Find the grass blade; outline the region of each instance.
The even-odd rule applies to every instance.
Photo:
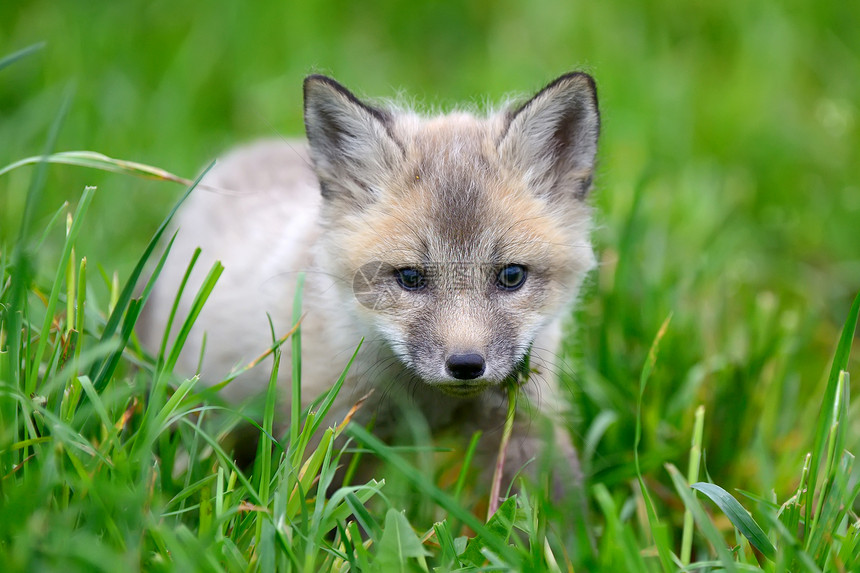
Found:
[[[6,56],[0,59],[0,70],[1,70],[26,57],[44,48],[45,44],[44,41],[27,47]]]
[[[687,479],[691,483],[698,479],[699,468],[701,457],[703,437],[704,416],[705,410],[702,404],[696,410]],[[681,554],[680,558],[682,564],[688,565],[690,562],[692,543],[693,523],[693,517],[691,512],[687,509],[684,514],[684,519]]]
[[[498,450],[489,499],[487,520],[490,521],[499,508],[500,494],[507,448],[511,437],[516,409],[518,390],[518,385],[514,382],[508,383],[507,394],[508,407],[503,431]]]
[[[506,499],[488,519],[487,526],[488,531],[497,538],[506,542],[509,538],[512,532],[517,509],[516,496],[513,496]],[[486,558],[483,551],[487,544],[485,536],[479,535],[470,540],[465,550],[459,557],[463,561],[479,567],[483,564]]]
[[[304,279],[304,273],[298,273],[293,309],[293,324],[300,326],[293,331],[291,342],[292,354],[291,358],[292,364],[291,403],[290,434],[290,445],[294,445],[298,442],[301,406],[301,329],[300,325]]]
[[[636,427],[634,445],[634,464],[641,492],[646,506],[649,525],[657,547],[661,565],[666,573],[670,573],[674,568],[668,543],[665,539],[659,539],[664,535],[665,530],[657,515],[643,478],[639,461],[639,446],[641,438],[642,424],[642,403],[646,386],[652,370],[656,362],[660,342],[667,330],[673,315],[669,314],[662,324],[655,337],[640,375],[639,392],[637,406]]]
[[[164,368],[164,372],[173,372],[182,350],[191,332],[193,326],[202,310],[203,306],[214,288],[224,269],[223,265],[217,260],[212,266],[197,292],[186,317],[179,330],[174,341],[169,354],[165,361]]]
[[[94,195],[96,187],[86,187],[82,195],[74,215],[72,224],[68,231],[64,247],[53,283],[51,292],[49,296],[45,317],[33,361],[33,365],[27,378],[25,387],[28,394],[35,393],[38,379],[38,370],[42,363],[42,357],[49,341],[49,333],[59,299],[60,290],[63,283],[62,279],[70,262],[71,255],[75,241],[82,227],[85,216]]]
[[[348,493],[345,498],[346,503],[352,511],[356,520],[365,532],[373,539],[378,539],[381,533],[382,528],[365,507],[359,498],[353,493]]]
[[[193,253],[189,263],[175,295],[173,304],[168,314],[161,342],[156,359],[157,365],[157,370],[161,370],[164,364],[166,349],[172,328],[181,299],[193,269],[202,250],[198,246]],[[163,265],[176,237],[176,233],[174,233],[167,246],[158,265],[149,282],[153,284]]]
[[[7,337],[5,347],[8,354],[6,361],[6,381],[16,386],[20,385],[21,362],[21,331],[25,312],[26,294],[33,276],[35,266],[32,253],[27,247],[31,222],[45,183],[47,164],[40,161],[31,180],[24,207],[24,211],[17,241],[13,249],[10,282],[4,310]],[[72,93],[68,91],[52,124],[45,145],[45,154],[49,153],[55,145],[58,135],[71,103]],[[5,425],[8,414],[0,407],[0,425]]]
[[[446,520],[435,523],[433,527],[437,541],[440,547],[441,553],[439,557],[440,566],[449,570],[459,567],[460,562],[457,556],[458,553],[455,547],[455,541],[451,533],[451,529]]]
[[[140,163],[108,157],[100,153],[89,151],[68,151],[29,157],[19,160],[0,169],[0,176],[20,167],[40,163],[51,163],[92,168],[110,172],[125,174],[151,179],[175,182],[188,186],[193,185],[192,181],[178,176],[159,168]]]
[[[711,499],[723,512],[737,529],[749,540],[752,545],[771,561],[775,560],[776,550],[761,528],[737,500],[725,490],[717,485],[704,482],[698,482],[691,485],[690,487],[703,493]]]
[[[321,397],[321,401],[317,400],[311,405],[312,409],[318,402],[319,404],[310,432],[311,436],[315,434],[325,419],[339,393],[349,371],[364,341],[362,338],[343,370],[335,384]]]
[[[829,434],[833,419],[832,406],[835,401],[840,372],[847,369],[850,352],[860,312],[860,291],[855,297],[837,345],[820,411],[813,445],[812,458],[809,469],[809,478],[805,502],[806,509],[805,516],[805,523],[812,523],[812,511],[814,503],[814,497],[820,465],[825,455],[825,443]],[[807,536],[806,541],[806,547],[808,550],[811,537]]]
[[[467,509],[458,504],[455,499],[438,488],[429,477],[422,473],[393,451],[382,442],[359,425],[351,423],[346,429],[346,433],[373,451],[378,457],[398,470],[414,485],[452,515],[472,529],[476,534],[485,538],[486,544],[491,550],[504,559],[513,567],[518,569],[521,562],[520,556],[502,540],[495,536]]]
[[[277,384],[281,355],[280,348],[276,345],[277,339],[275,334],[271,316],[267,315],[274,347],[273,354],[273,361],[266,395],[263,422],[263,428],[266,435],[271,435],[273,430],[275,405],[277,398]],[[258,449],[259,479],[259,490],[261,499],[265,501],[269,500],[269,489],[271,474],[272,443],[264,436],[260,436]],[[255,534],[257,546],[261,544],[263,520],[258,514]]]
[[[721,534],[702,507],[699,501],[693,494],[689,485],[676,467],[667,463],[666,467],[678,493],[687,508],[692,512],[694,519],[700,530],[715,549],[721,563],[725,570],[731,573],[738,571],[737,566]]]
[[[132,272],[122,291],[102,333],[100,341],[105,341],[113,336],[120,324],[123,315],[130,302],[145,267],[152,253],[159,243],[162,236],[181,205],[215,163],[211,163],[187,189],[170,211],[154,234]],[[104,364],[94,364],[90,371],[90,378],[95,379],[99,371],[103,369]]]
[[[394,572],[399,571],[403,573],[415,570],[415,565],[411,560],[416,559],[421,570],[427,571],[424,557],[429,555],[407,519],[403,513],[393,508],[389,508],[385,516],[383,532],[378,544],[376,565],[380,570]]]

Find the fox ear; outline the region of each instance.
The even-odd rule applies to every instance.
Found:
[[[372,198],[374,190],[379,188],[378,181],[386,167],[392,167],[393,162],[402,156],[402,150],[389,134],[388,124],[390,120],[388,112],[374,108],[363,103],[344,87],[332,79],[322,75],[311,75],[304,80],[304,118],[311,155],[321,186],[324,197],[348,198],[360,204]]]
[[[502,160],[524,174],[529,185],[539,193],[570,193],[580,199],[585,197],[591,187],[600,124],[595,83],[589,75],[578,71],[558,78],[517,109],[510,112],[507,125],[498,147]]]

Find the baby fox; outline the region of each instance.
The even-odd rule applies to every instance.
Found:
[[[483,430],[481,450],[494,454],[507,413],[505,381],[528,365],[531,372],[523,386],[506,463],[508,480],[540,452],[546,440],[535,415],[555,422],[554,457],[565,459],[568,479],[577,480],[578,468],[569,435],[561,424],[565,401],[557,395],[558,352],[563,322],[568,317],[583,278],[595,262],[590,240],[591,214],[585,199],[592,182],[599,129],[599,116],[594,81],[583,72],[560,76],[526,102],[483,117],[463,112],[428,117],[406,110],[368,104],[328,77],[313,74],[304,81],[304,114],[308,142],[263,142],[237,149],[216,164],[177,216],[180,232],[150,302],[150,344],[155,345],[195,247],[203,250],[185,293],[194,292],[214,260],[221,260],[225,270],[196,323],[177,369],[187,374],[196,372],[205,331],[207,340],[199,374],[204,381],[218,382],[237,365],[249,362],[272,344],[267,312],[279,333],[289,330],[298,271],[305,271],[302,332],[302,399],[305,406],[336,382],[360,340],[364,339],[330,417],[338,422],[358,399],[375,389],[360,411],[364,420],[375,415],[375,432],[391,439],[406,404],[421,412],[432,431],[452,429],[467,441],[475,430]],[[265,390],[269,373],[258,367],[235,380],[222,391],[228,399],[239,400]],[[289,388],[290,368],[281,368],[281,385]],[[180,302],[180,316],[190,308],[191,296]]]

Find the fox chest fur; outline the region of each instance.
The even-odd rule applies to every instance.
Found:
[[[267,314],[280,334],[289,330],[298,272],[305,273],[302,333],[302,398],[306,405],[335,382],[358,345],[363,341],[331,417],[342,416],[354,402],[373,389],[366,411],[376,414],[378,432],[394,427],[398,404],[409,403],[424,415],[431,428],[453,427],[467,438],[471,431],[501,429],[506,409],[502,383],[521,368],[528,354],[532,372],[522,389],[528,408],[515,425],[511,471],[516,472],[541,449],[533,417],[547,416],[556,426],[554,437],[564,457],[575,457],[563,422],[565,401],[557,393],[561,324],[568,316],[583,278],[595,262],[589,239],[591,216],[585,198],[591,184],[600,122],[592,78],[577,72],[559,78],[523,104],[483,117],[461,112],[428,118],[409,111],[369,106],[328,77],[310,76],[305,82],[305,119],[308,142],[264,141],[235,150],[217,162],[177,216],[179,233],[151,301],[150,342],[154,347],[194,249],[203,249],[186,291],[193,292],[212,262],[219,259],[226,269],[198,319],[178,367],[188,375],[199,368],[202,380],[213,384],[272,345]],[[264,391],[269,374],[262,365],[236,379],[223,392],[235,402]],[[289,367],[281,370],[283,389],[289,388]],[[180,300],[180,312],[190,307],[191,295]],[[283,416],[289,411],[285,390]]]

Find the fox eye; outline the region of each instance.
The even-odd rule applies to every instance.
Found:
[[[517,290],[523,285],[527,277],[527,271],[524,266],[517,264],[512,264],[504,267],[498,273],[496,282],[499,287],[505,290]]]
[[[422,270],[411,268],[404,268],[395,271],[397,282],[404,290],[415,291],[423,289],[426,285],[426,279]]]

